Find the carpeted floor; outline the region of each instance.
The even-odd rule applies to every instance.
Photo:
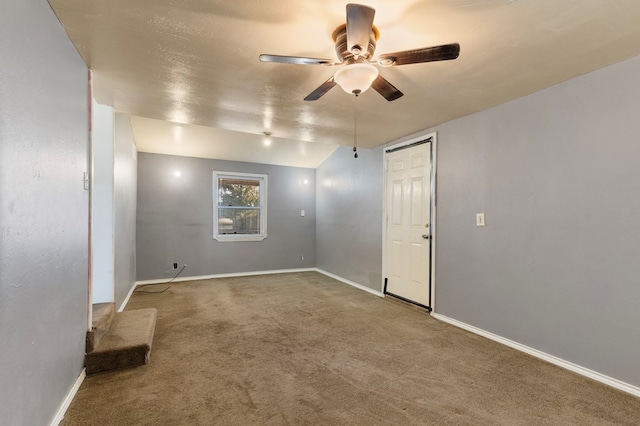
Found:
[[[491,341],[438,321],[422,311],[363,292],[314,272],[173,283],[168,291],[160,294],[135,293],[126,309],[157,308],[158,316],[150,365],[95,375],[85,379],[62,425],[481,425],[640,425],[640,399],[623,393]]]

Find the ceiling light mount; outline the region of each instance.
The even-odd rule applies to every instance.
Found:
[[[272,134],[271,132],[266,131],[262,133],[265,135],[264,136],[263,143],[265,146],[270,146],[271,144],[271,138]]]

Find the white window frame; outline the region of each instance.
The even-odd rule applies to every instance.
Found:
[[[263,241],[267,236],[267,188],[268,174],[263,174],[228,172],[213,170],[213,238],[218,241],[223,242],[256,241]],[[220,178],[233,178],[258,180],[260,183],[260,234],[220,234],[218,227],[218,183]]]

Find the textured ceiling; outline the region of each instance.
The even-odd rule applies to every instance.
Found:
[[[389,103],[371,89],[356,98],[336,87],[318,101],[306,102],[302,99],[334,73],[337,67],[290,65],[258,62],[260,53],[307,56],[336,59],[330,33],[345,20],[345,1],[259,0],[230,1],[214,0],[49,0],[52,7],[93,74],[94,95],[99,103],[113,105],[117,111],[154,120],[132,119],[137,143],[142,151],[205,156],[233,153],[234,159],[255,150],[265,130],[299,150],[304,145],[309,166],[317,165],[332,151],[325,145],[354,143],[354,112],[357,116],[358,146],[374,147],[433,126],[505,102],[605,66],[640,54],[640,1],[634,0],[394,0],[370,0],[362,3],[376,8],[375,23],[381,34],[375,54],[456,42],[462,45],[458,60],[382,68],[379,72],[405,94],[402,98]],[[175,139],[175,127],[161,121],[212,127],[211,131],[192,130],[188,145]],[[283,149],[264,152],[263,162],[297,165],[295,154],[280,162]],[[206,144],[223,137],[232,143],[224,150],[190,147],[192,154],[179,146]]]

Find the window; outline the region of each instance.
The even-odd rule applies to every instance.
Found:
[[[266,199],[267,175],[259,174],[231,173],[213,171],[214,195],[214,238],[219,241],[260,241],[266,238]]]

